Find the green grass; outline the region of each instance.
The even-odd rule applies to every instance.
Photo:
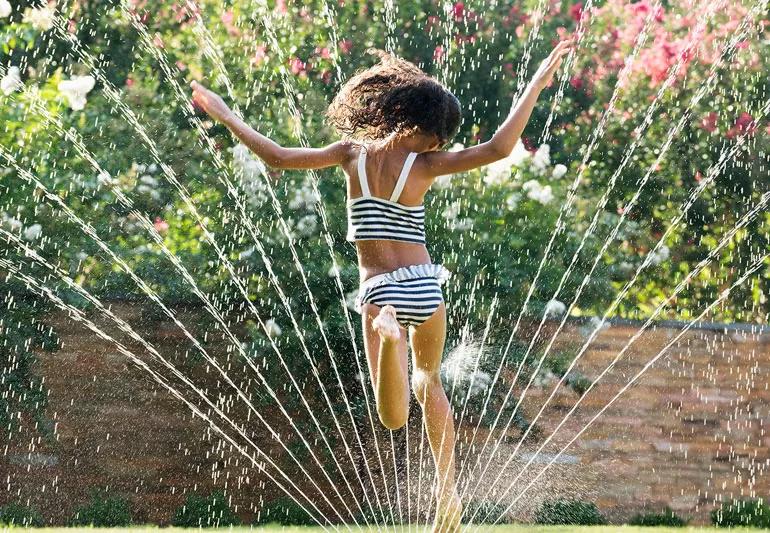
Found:
[[[683,533],[687,532],[710,533],[726,533],[727,529],[705,527],[701,528],[697,527],[672,528],[666,527],[610,526],[548,526],[526,525],[506,525],[502,526],[482,526],[479,531],[491,533],[566,533],[570,532],[583,533]],[[70,533],[81,530],[93,533],[100,531],[120,531],[164,533],[178,532],[176,533],[199,531],[195,529],[169,528],[159,528],[151,526],[136,526],[128,528],[46,528],[34,530],[38,532],[55,532]],[[321,532],[322,528],[312,527],[268,525],[268,526],[243,527],[212,529],[206,529],[205,532],[225,531],[238,533],[251,531],[297,533],[308,533]],[[757,529],[732,528],[728,531],[736,532],[737,531],[756,532],[761,531]],[[412,531],[429,531],[428,527],[418,529],[413,526]],[[352,527],[353,531],[368,531],[365,529]],[[403,527],[394,531],[408,531],[407,526]],[[383,528],[383,532],[395,530]]]

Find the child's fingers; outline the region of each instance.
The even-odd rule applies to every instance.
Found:
[[[204,92],[208,91],[207,87],[200,83],[195,80],[193,80],[190,85],[193,90],[193,91],[197,91]]]

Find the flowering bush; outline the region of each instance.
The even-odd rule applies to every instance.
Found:
[[[628,221],[642,230],[635,239],[619,238],[613,258],[607,258],[619,288],[636,272],[645,257],[669,229],[665,242],[652,256],[652,267],[645,270],[617,312],[625,316],[641,318],[651,313],[673,287],[701,260],[757,201],[770,185],[763,168],[770,139],[768,115],[758,116],[769,86],[766,76],[760,75],[768,69],[768,13],[751,13],[749,2],[700,3],[694,1],[659,3],[646,0],[631,3],[611,0],[593,10],[585,46],[578,56],[577,75],[570,84],[591,97],[578,117],[556,133],[565,139],[565,151],[581,151],[585,140],[579,132],[594,129],[603,113],[608,113],[606,132],[598,141],[584,178],[598,194],[618,169],[623,169],[610,193],[606,209],[626,215]],[[754,248],[767,248],[770,218],[760,214],[731,242],[729,254],[723,254],[687,287],[676,300],[676,308],[669,311],[671,317],[687,318],[718,296],[719,290],[731,284],[754,258]],[[736,303],[718,311],[722,320],[758,320],[767,310],[767,276],[742,286],[730,298]],[[685,214],[681,207],[727,151],[738,148]],[[647,42],[635,56],[632,51],[647,23]],[[618,99],[611,109],[607,105],[616,89]],[[652,175],[644,187],[640,181],[648,171]],[[626,209],[637,190],[640,194],[635,204]],[[680,224],[672,228],[671,221],[684,214]],[[650,120],[645,128],[642,118],[648,111]],[[638,144],[632,154],[629,148],[632,142]]]

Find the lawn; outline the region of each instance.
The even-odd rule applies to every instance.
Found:
[[[705,527],[701,528],[697,527],[676,528],[662,527],[608,526],[549,526],[527,525],[505,525],[503,526],[482,526],[479,531],[493,533],[555,533],[559,532],[596,533],[613,533],[619,531],[623,533],[683,533],[687,532],[710,533],[725,532],[725,529]],[[239,532],[254,531],[294,533],[307,533],[324,531],[320,528],[314,527],[269,525],[265,526],[211,529],[205,531],[224,531]],[[158,532],[160,528],[147,526],[137,526],[129,528],[106,529],[96,528],[48,528],[36,530],[42,532],[64,532],[69,533],[81,529],[90,533],[101,531],[118,531],[123,530],[135,532]],[[410,528],[404,526],[397,529],[388,529],[388,531],[410,531],[419,532],[428,531],[427,527],[423,526]],[[161,533],[182,532],[189,532],[189,529],[171,528],[163,528]],[[761,531],[756,529],[733,528],[729,531]],[[356,528],[351,526],[352,531],[366,531],[366,528]]]

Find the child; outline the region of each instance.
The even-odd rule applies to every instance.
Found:
[[[407,422],[409,405],[407,329],[413,355],[412,390],[422,408],[424,421],[437,472],[437,512],[434,531],[449,532],[458,530],[462,508],[456,489],[454,451],[455,433],[452,413],[440,379],[440,365],[445,343],[446,313],[440,285],[450,276],[448,270],[432,262],[425,243],[423,198],[437,176],[459,173],[489,164],[510,154],[525,127],[541,90],[549,85],[562,60],[573,44],[571,39],[560,42],[541,65],[514,108],[489,141],[455,152],[440,151],[458,130],[461,118],[460,102],[446,88],[411,63],[379,51],[380,63],[360,72],[346,82],[327,110],[327,118],[344,138],[323,148],[284,148],[252,129],[232,112],[219,96],[193,80],[193,101],[226,127],[270,167],[285,169],[312,169],[340,165],[347,180],[348,240],[353,241],[357,249],[361,283],[355,307],[362,315],[366,353],[380,421],[389,429],[399,429]]]

